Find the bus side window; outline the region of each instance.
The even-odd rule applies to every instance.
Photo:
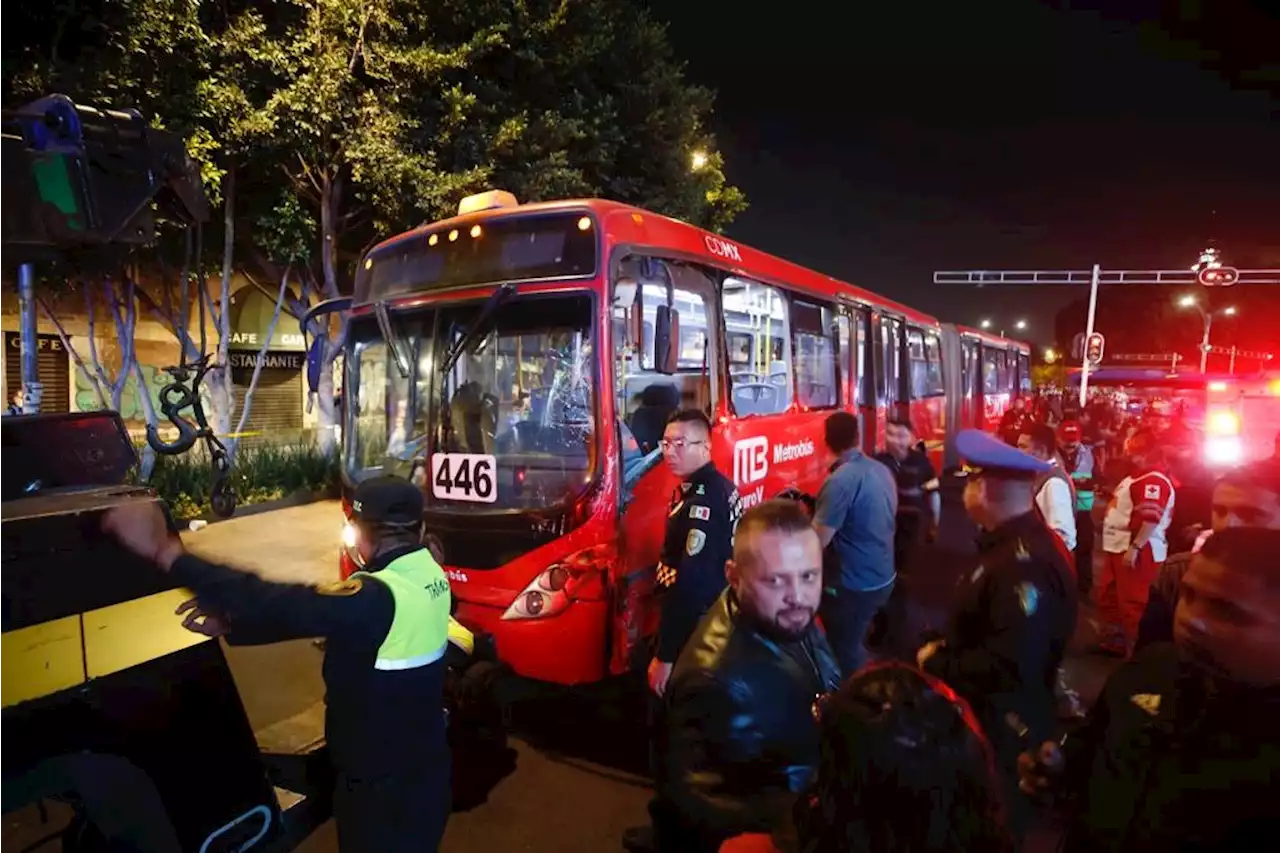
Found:
[[[836,382],[836,364],[832,317],[833,313],[829,306],[809,302],[799,298],[793,298],[791,305],[794,361],[797,386],[797,401],[804,409],[823,409],[836,407],[840,403]]]
[[[859,402],[859,374],[853,366],[854,362],[851,339],[850,322],[848,315],[841,313],[836,318],[837,339],[838,351],[839,382],[841,387],[841,400]]]
[[[734,411],[738,416],[779,413],[787,410],[791,404],[793,384],[791,335],[787,300],[778,289],[752,281],[731,276],[723,282],[723,300],[727,341],[730,346],[730,400]],[[749,356],[743,364],[739,350],[749,346]]]
[[[900,399],[900,383],[902,376],[900,364],[901,346],[901,323],[891,318],[881,315],[881,337],[882,391],[885,404],[892,406]]]
[[[925,352],[923,331],[913,326],[907,328],[907,347],[909,371],[909,384],[912,400],[918,400],[929,396],[928,364]]]
[[[1033,389],[1030,367],[1030,360],[1028,355],[1020,352],[1018,356],[1019,374],[1019,391],[1023,394],[1030,394]]]
[[[936,397],[945,395],[945,387],[943,378],[942,357],[940,340],[935,333],[931,332],[925,335],[924,342],[924,350],[927,361],[926,374],[926,383],[928,396]]]
[[[627,330],[635,327],[634,306],[613,305],[615,384],[617,395],[617,414],[630,428],[642,450],[648,452],[656,447],[668,416],[679,408],[695,408],[709,413],[711,409],[711,372],[716,370],[714,338],[708,326],[706,304],[713,292],[712,280],[698,269],[689,265],[657,258],[632,256],[622,262],[625,274],[641,281],[640,295],[643,308],[641,341]],[[671,284],[671,305],[679,314],[679,339],[677,343],[677,370],[670,376],[655,371],[655,320],[658,306],[668,304],[668,279]]]
[[[999,393],[1001,389],[1000,382],[1000,368],[998,360],[999,352],[984,345],[981,350],[982,364],[982,385],[984,393],[988,395],[994,395]]]

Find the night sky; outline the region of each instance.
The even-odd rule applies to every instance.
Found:
[[[1054,312],[1079,292],[942,288],[931,283],[934,269],[1084,269],[1097,262],[1110,269],[1185,268],[1211,238],[1229,264],[1280,267],[1280,20],[1256,6],[1224,0],[1176,3],[1140,2],[1040,3],[1011,0],[758,4],[720,0],[649,0],[656,16],[669,22],[672,41],[692,80],[718,91],[714,124],[730,180],[745,189],[752,206],[728,231],[736,239],[959,322],[1028,316],[1033,338],[1049,342]]]

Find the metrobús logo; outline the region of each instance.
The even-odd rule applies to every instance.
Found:
[[[768,455],[769,443],[766,437],[759,436],[740,440],[734,444],[734,481],[737,486],[749,485],[764,480],[768,472]]]
[[[815,444],[810,440],[806,439],[795,443],[775,445],[773,449],[773,463],[777,464],[796,460],[811,456],[815,453]]]
[[[762,484],[750,489],[746,488],[767,479],[770,464],[769,455],[770,443],[767,437],[757,436],[737,441],[734,446],[734,484],[739,487],[743,510],[762,502],[764,498],[764,488]],[[792,462],[814,455],[817,448],[812,440],[804,439],[799,442],[773,444],[772,461],[774,465]]]

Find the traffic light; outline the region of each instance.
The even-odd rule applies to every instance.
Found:
[[[1207,267],[1200,270],[1197,275],[1200,284],[1207,287],[1220,286],[1224,287],[1235,285],[1239,280],[1239,272],[1236,268],[1223,266]]]
[[[1096,366],[1101,363],[1104,354],[1105,340],[1104,336],[1100,333],[1095,332],[1087,338],[1085,350],[1085,357],[1091,366]]]

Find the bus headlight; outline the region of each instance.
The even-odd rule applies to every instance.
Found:
[[[1221,436],[1208,439],[1205,445],[1205,458],[1207,463],[1222,465],[1231,465],[1240,463],[1244,454],[1240,438],[1236,436]]]
[[[343,549],[349,560],[359,569],[363,569],[364,563],[359,551],[358,546],[360,536],[359,531],[355,524],[347,521],[342,528],[341,538]]]
[[[544,570],[518,595],[502,616],[502,620],[516,620],[546,618],[562,613],[575,600],[603,600],[605,596],[605,581],[613,551],[607,546],[596,546],[574,554]]]

